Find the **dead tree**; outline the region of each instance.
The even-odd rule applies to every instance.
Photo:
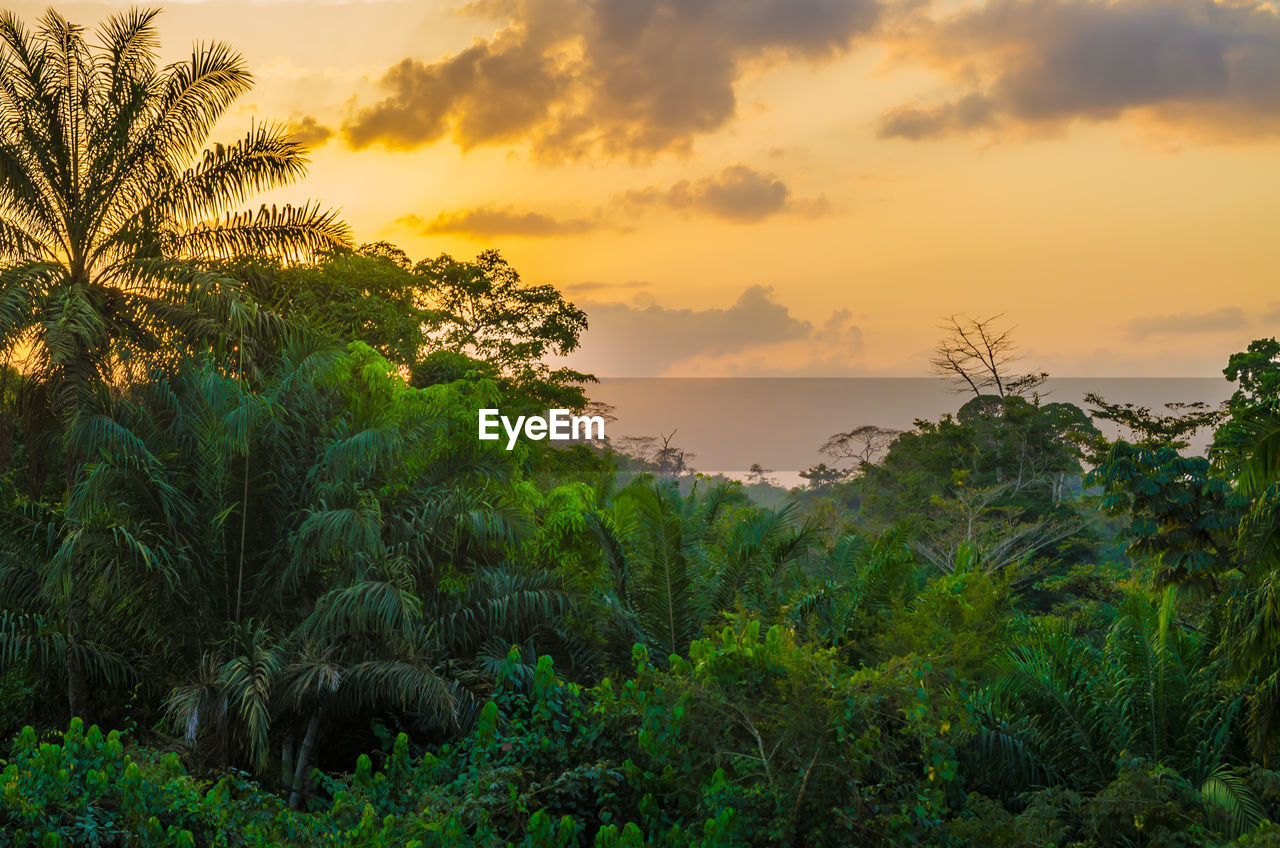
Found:
[[[978,398],[994,394],[1001,399],[1011,395],[1023,395],[1034,391],[1048,376],[1043,373],[1012,375],[1010,366],[1019,359],[1012,337],[1012,328],[999,328],[996,322],[1003,317],[1002,313],[981,320],[955,315],[950,316],[938,327],[947,333],[938,344],[934,356],[930,361],[931,373],[951,379],[963,390],[970,390]]]

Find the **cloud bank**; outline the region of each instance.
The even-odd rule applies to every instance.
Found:
[[[848,309],[835,310],[821,325],[795,317],[787,306],[779,302],[772,286],[749,286],[730,307],[697,310],[669,308],[659,305],[646,295],[637,296],[631,303],[578,301],[589,317],[589,327],[571,361],[576,365],[603,376],[694,376],[850,374],[859,371],[855,364],[862,351],[862,334]]]
[[[1238,307],[1224,307],[1213,311],[1202,313],[1182,313],[1167,315],[1150,316],[1132,321],[1129,325],[1130,336],[1138,340],[1142,340],[1154,335],[1183,335],[1242,329],[1248,325],[1244,311]]]

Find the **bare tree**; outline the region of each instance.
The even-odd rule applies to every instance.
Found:
[[[1034,391],[1047,377],[1046,373],[1012,374],[1010,368],[1019,358],[1012,337],[1012,328],[1001,328],[996,323],[1003,317],[1002,313],[981,320],[955,315],[950,316],[938,327],[947,333],[937,345],[935,355],[930,361],[931,373],[953,380],[962,391],[971,390],[977,398],[993,394],[1002,399],[1011,395],[1022,395]]]
[[[673,445],[672,440],[677,430],[673,430],[670,434],[658,434],[662,446],[657,452],[655,459],[658,475],[674,480],[693,469],[687,465],[687,460],[691,460],[693,455]]]
[[[622,436],[614,441],[614,448],[615,452],[629,457],[646,466],[652,465],[658,440],[653,436]]]
[[[626,436],[618,438],[615,448],[618,452],[636,459],[647,469],[664,478],[675,479],[694,471],[689,463],[696,455],[673,444],[673,438],[677,431],[673,429],[672,433],[655,436]]]

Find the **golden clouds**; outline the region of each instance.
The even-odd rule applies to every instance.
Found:
[[[406,58],[390,68],[381,80],[382,100],[359,108],[342,127],[347,141],[355,150],[378,144],[394,149],[410,149],[448,137],[464,149],[486,144],[527,142],[538,159],[560,160],[590,156],[635,159],[666,151],[688,151],[695,136],[721,129],[738,111],[734,85],[750,63],[775,57],[818,61],[844,53],[855,36],[871,31],[882,12],[876,0],[714,0],[692,3],[669,0],[521,0],[509,3],[472,5],[472,12],[503,15],[508,25],[491,37],[435,62]]]

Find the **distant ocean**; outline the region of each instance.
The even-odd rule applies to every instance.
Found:
[[[698,471],[743,478],[753,463],[772,470],[771,477],[784,487],[802,484],[799,472],[829,458],[820,454],[819,447],[832,434],[868,424],[906,431],[919,418],[932,419],[956,410],[969,398],[938,378],[602,378],[600,384],[589,388],[590,399],[612,405],[617,419],[606,430],[613,441],[625,436],[655,436],[676,431],[671,443],[693,454],[692,465]],[[1052,378],[1040,389],[1044,402],[1069,402],[1082,406],[1085,393],[1095,392],[1112,402],[1128,402],[1157,409],[1170,402],[1217,404],[1231,396],[1235,385],[1222,378]],[[1211,435],[1203,431],[1191,450],[1204,451]]]

